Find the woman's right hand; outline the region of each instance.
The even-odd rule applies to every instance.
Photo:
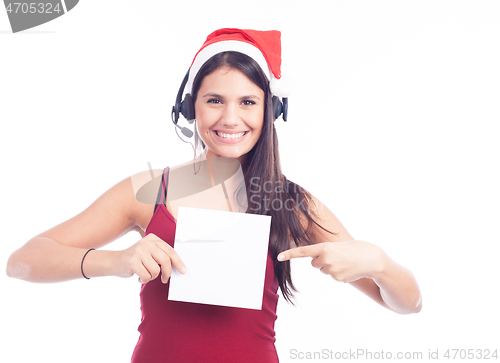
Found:
[[[183,262],[175,250],[167,243],[155,235],[150,233],[132,246],[122,251],[120,251],[115,255],[116,260],[114,265],[117,269],[116,276],[127,278],[136,274],[139,278],[139,282],[145,284],[150,281],[156,279],[161,272],[161,283],[167,283],[171,275],[173,266],[181,273],[186,273],[186,268]]]

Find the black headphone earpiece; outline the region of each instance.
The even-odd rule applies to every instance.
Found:
[[[194,107],[192,98],[189,94],[186,95],[187,101],[182,99],[184,89],[189,77],[189,69],[183,80],[180,88],[176,97],[175,103],[172,109],[172,121],[176,126],[179,119],[179,115],[182,114],[187,120],[192,122],[194,118]]]
[[[183,93],[189,77],[189,69],[184,78],[177,94],[174,106],[172,108],[171,118],[175,126],[180,129],[183,134],[188,137],[193,137],[193,132],[187,128],[182,127],[177,124],[181,113],[190,124],[194,122],[195,116],[195,112],[193,98],[189,93],[185,95],[184,100],[182,100]],[[274,114],[274,121],[282,115],[283,120],[287,122],[288,112],[288,100],[285,96],[281,101],[278,96],[273,96],[272,99]]]
[[[274,113],[274,121],[277,120],[282,114],[282,117],[285,122],[287,121],[288,109],[288,99],[284,96],[281,102],[277,96],[273,96],[272,100]]]
[[[181,112],[183,116],[187,119],[189,123],[193,122],[195,118],[195,113],[193,97],[189,94],[190,93],[186,94],[184,99],[181,103]]]

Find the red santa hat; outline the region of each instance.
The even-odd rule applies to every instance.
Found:
[[[193,82],[196,75],[205,62],[216,54],[227,51],[236,51],[245,54],[255,60],[260,66],[270,81],[270,86],[272,94],[279,97],[287,97],[291,92],[290,87],[283,82],[281,71],[281,32],[274,30],[268,31],[246,30],[231,28],[224,28],[215,31],[209,35],[201,48],[195,56],[190,68],[189,77],[185,89],[186,93],[191,93]]]

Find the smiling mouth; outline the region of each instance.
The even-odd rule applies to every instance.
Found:
[[[216,130],[214,132],[219,138],[231,140],[232,139],[239,139],[246,135],[249,132],[247,131],[246,131],[238,133],[231,133],[231,134],[220,132]]]

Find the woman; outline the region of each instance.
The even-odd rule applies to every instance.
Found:
[[[155,172],[162,177],[151,180],[147,171],[119,182],[79,215],[33,238],[10,256],[7,269],[9,276],[36,282],[51,282],[102,276],[138,277],[141,284],[141,308],[143,316],[139,329],[141,334],[132,358],[132,362],[248,362],[277,362],[274,333],[279,286],[285,299],[290,300],[294,289],[290,272],[290,258],[312,256],[312,265],[336,280],[349,283],[385,307],[399,313],[419,312],[421,308],[420,291],[411,272],[394,262],[378,247],[367,242],[354,240],[334,215],[312,195],[286,178],[281,172],[274,120],[282,114],[286,119],[286,102],[278,99],[281,57],[280,32],[231,29],[220,29],[210,35],[196,56],[182,86],[173,111],[173,120],[177,127],[179,113],[194,122],[196,147],[201,152],[193,164]],[[169,280],[173,268],[184,274],[188,268],[173,247],[178,206],[186,206],[270,215],[271,225],[262,310],[255,310],[172,301],[168,300]],[[242,170],[241,179],[225,183],[224,200],[210,197],[214,189],[215,164],[224,169]],[[125,233],[134,230],[140,232],[143,239],[123,251],[108,251],[99,249]],[[238,164],[224,163],[216,160],[233,160]],[[181,128],[184,134],[189,136],[189,130]]]

